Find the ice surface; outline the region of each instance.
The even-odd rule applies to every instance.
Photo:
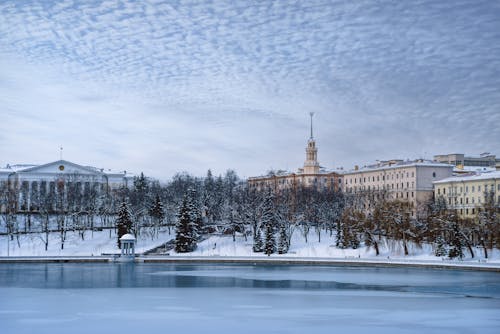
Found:
[[[372,333],[447,333],[466,332],[496,333],[500,325],[500,273],[400,268],[372,268],[256,265],[125,264],[67,263],[63,264],[0,264],[0,329],[2,333],[48,333],[199,333],[325,333],[366,331]]]

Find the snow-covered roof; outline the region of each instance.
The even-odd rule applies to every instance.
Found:
[[[134,235],[128,233],[124,235],[119,239],[122,241],[134,241],[137,239],[134,236]]]
[[[399,162],[395,164],[380,164],[365,166],[355,171],[355,169],[343,172],[343,174],[352,174],[382,170],[394,169],[410,167],[426,167],[449,168],[453,167],[453,165],[426,160],[420,161],[409,161]]]
[[[458,176],[455,176],[447,178],[438,181],[432,182],[435,184],[439,184],[453,182],[475,181],[481,180],[496,179],[500,179],[500,171],[491,171],[493,172],[488,172],[477,174],[470,174]]]
[[[31,164],[19,164],[11,165],[9,164],[2,168],[0,168],[0,172],[5,172],[9,173],[16,172],[31,168],[38,166],[39,165]]]
[[[461,167],[455,167],[452,171],[458,173],[463,172],[477,172],[475,173],[491,172],[495,171],[497,170],[493,167],[489,167],[471,166],[465,166]]]

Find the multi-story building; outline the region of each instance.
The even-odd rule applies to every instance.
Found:
[[[8,165],[4,168],[0,168],[0,187],[4,192],[8,189],[14,192],[18,198],[13,208],[18,211],[24,211],[36,209],[33,198],[38,198],[40,194],[46,194],[57,191],[64,191],[68,188],[70,184],[83,193],[86,191],[106,191],[120,188],[121,187],[128,187],[132,185],[134,176],[125,171],[119,172],[92,167],[79,165],[65,160],[60,160],[42,165]],[[0,203],[0,210],[4,211],[6,203]]]
[[[420,160],[413,161],[392,160],[380,162],[376,165],[368,166],[360,169],[356,167],[354,170],[343,173],[343,188],[346,193],[355,194],[371,194],[378,198],[381,194],[385,200],[399,200],[410,203],[412,209],[411,216],[421,218],[427,215],[428,204],[432,201],[433,195],[433,182],[439,180],[452,176],[453,166],[451,165]],[[366,196],[366,200],[361,204],[365,210],[370,211],[373,207],[374,203],[373,196]]]
[[[450,154],[440,155],[435,155],[434,158],[435,161],[462,167],[488,167],[495,168],[496,163],[500,163],[500,159],[496,159],[496,156],[489,153],[483,153],[478,156],[466,156],[460,153],[454,153]]]
[[[474,218],[489,200],[495,202],[490,204],[500,205],[500,171],[495,171],[486,173],[455,176],[434,182],[434,194],[435,198],[442,197],[445,199],[448,209],[457,210],[459,216],[463,218]]]
[[[327,171],[321,167],[317,159],[317,152],[316,143],[313,135],[312,118],[313,114],[311,112],[311,120],[310,137],[308,140],[306,150],[306,159],[303,167],[298,169],[296,173],[280,171],[263,176],[254,177],[250,177],[247,181],[250,188],[260,191],[265,190],[270,188],[275,191],[280,191],[286,189],[293,189],[301,186],[308,187],[314,187],[318,189],[323,189],[328,188],[336,191],[340,191],[342,187],[342,175],[336,172],[331,171]]]

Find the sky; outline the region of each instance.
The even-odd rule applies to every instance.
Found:
[[[201,176],[210,168],[216,175],[233,168],[240,177],[261,175],[272,169],[295,170],[303,165],[309,130],[309,113],[314,112],[314,132],[320,165],[333,170],[372,163],[376,160],[430,158],[435,154],[460,153],[475,155],[485,152],[500,155],[500,1],[485,0],[345,1],[222,1],[5,1],[0,1],[0,165],[23,163],[41,164],[59,160],[61,145],[64,159],[80,164],[146,174],[159,179],[167,179],[182,171]]]

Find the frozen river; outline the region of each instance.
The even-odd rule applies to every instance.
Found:
[[[500,273],[448,270],[331,266],[319,266],[196,264],[143,264],[51,263],[47,264],[0,264],[0,333],[164,333],[301,333],[494,333],[498,333],[500,326]]]

